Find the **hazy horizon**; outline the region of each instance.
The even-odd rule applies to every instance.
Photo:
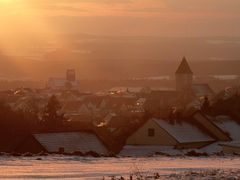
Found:
[[[20,46],[9,47],[0,53],[1,71],[0,77],[11,78],[15,78],[46,79],[49,77],[55,77],[64,76],[66,69],[71,68],[76,69],[78,77],[81,79],[109,78],[121,78],[146,77],[166,75],[173,75],[183,56],[185,56],[197,75],[211,74],[216,75],[226,75],[239,74],[240,52],[239,53],[240,43],[240,38],[219,37],[199,38],[168,38],[144,37],[102,36],[75,34],[66,34],[62,36],[68,40],[65,45],[48,37],[42,41],[34,39],[27,40],[23,37],[19,37],[18,41]]]
[[[200,1],[188,0],[181,1],[173,0],[60,0],[0,0],[0,51],[1,77],[26,77],[34,79],[45,78],[49,76],[57,76],[62,73],[68,68],[76,68],[80,77],[104,77],[109,76],[118,77],[125,76],[130,77],[159,75],[172,73],[183,56],[186,56],[190,63],[200,61],[212,63],[212,74],[238,74],[234,64],[216,67],[218,61],[240,61],[240,23],[240,2],[236,0],[204,0]],[[194,71],[200,75],[205,71],[201,66]],[[173,69],[171,62],[176,62]],[[206,73],[211,73],[210,68]]]

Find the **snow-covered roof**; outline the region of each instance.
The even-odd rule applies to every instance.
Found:
[[[240,140],[240,125],[231,118],[232,117],[226,116],[217,116],[214,120],[213,118],[213,123],[216,125],[225,132],[228,133],[233,140]]]
[[[208,84],[193,84],[192,87],[192,89],[195,95],[200,96],[206,96],[215,94],[213,92],[213,91]]]
[[[50,78],[49,81],[49,85],[50,83],[56,86],[65,86],[66,80],[62,78]]]
[[[88,132],[68,132],[66,133],[52,133],[34,134],[35,139],[49,152],[58,152],[60,148],[64,148],[64,152],[68,153],[72,153],[78,151],[85,153],[91,151],[95,152],[99,154],[107,154],[107,151],[108,152],[106,148],[100,140],[94,133]]]
[[[166,131],[179,142],[182,143],[199,142],[214,141],[214,139],[209,136],[201,131],[201,130],[189,123],[185,122],[178,123],[172,124],[166,121],[167,120],[158,119],[154,119],[155,122],[162,128]]]
[[[143,91],[144,87],[114,87],[110,89],[109,92],[126,92],[137,93],[141,93],[139,92]]]
[[[224,146],[228,146],[240,148],[240,141],[233,141],[229,142],[225,142],[218,145]]]
[[[67,81],[66,79],[62,78],[50,78],[48,81],[48,86],[52,88],[62,88],[66,86],[66,83],[70,83],[71,85],[72,86],[77,88],[79,86],[79,82],[78,80],[72,81]]]
[[[163,87],[151,87],[151,89],[150,87],[151,91],[175,91],[177,90],[173,88]]]
[[[221,142],[218,141],[213,143],[212,143],[202,148],[197,150],[197,152],[201,152],[204,153],[204,152],[210,155],[213,154],[218,153],[222,151],[222,147],[218,145],[223,142],[219,141]]]
[[[140,98],[137,100],[137,104],[138,103],[142,104],[146,102],[146,98]]]

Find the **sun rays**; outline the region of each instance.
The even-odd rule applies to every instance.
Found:
[[[51,38],[58,39],[54,30],[47,22],[45,18],[45,15],[40,12],[37,8],[34,8],[34,4],[29,3],[29,1],[25,0],[0,0],[0,9],[1,13],[0,18],[0,45],[1,51],[7,54],[10,50],[15,49],[22,51],[21,46],[24,46],[23,40],[29,41],[33,40],[40,41],[44,40],[44,38],[49,38],[50,35]]]
[[[42,48],[41,45],[46,43],[52,40],[58,42],[59,45],[63,44],[63,40],[59,37],[54,29],[47,22],[44,14],[36,8],[33,4],[26,0],[0,0],[0,52],[4,55],[11,56],[11,58],[8,58],[8,63],[10,63],[19,71],[29,75],[33,73],[31,69],[26,65],[25,61],[29,61],[29,57],[38,55],[39,56],[43,56],[38,52],[36,47]],[[32,57],[31,60],[35,60]]]

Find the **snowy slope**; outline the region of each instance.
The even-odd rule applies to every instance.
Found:
[[[92,180],[99,180],[105,178],[105,180],[110,180],[110,176],[114,175],[118,176],[121,175],[129,179],[129,174],[138,171],[144,174],[152,174],[157,171],[161,175],[169,175],[173,173],[178,173],[188,171],[195,171],[202,170],[202,171],[214,169],[222,169],[230,172],[235,169],[240,169],[240,157],[211,157],[207,158],[179,157],[180,158],[165,157],[132,158],[91,158],[60,156],[56,156],[40,157],[42,160],[37,160],[38,157],[10,157],[0,156],[0,179],[9,179],[13,180],[24,179],[30,180],[41,179],[69,179]],[[230,177],[226,176],[224,177],[228,178]]]

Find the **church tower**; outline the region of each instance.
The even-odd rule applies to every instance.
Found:
[[[66,73],[66,80],[70,82],[72,82],[76,81],[76,73],[74,69],[68,69]]]
[[[189,91],[192,85],[193,77],[193,72],[192,72],[188,63],[185,57],[183,57],[182,61],[177,70],[175,74],[176,82],[176,90],[179,91]]]

